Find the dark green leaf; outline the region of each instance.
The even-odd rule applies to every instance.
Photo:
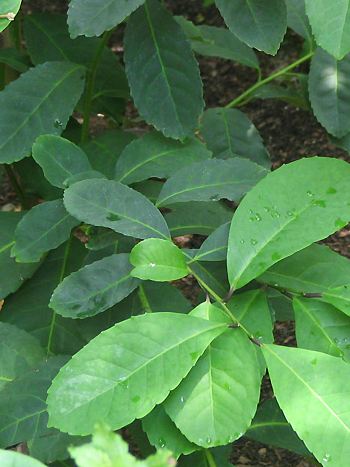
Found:
[[[0,63],[4,64],[21,73],[27,71],[30,65],[30,61],[28,56],[14,48],[6,48],[0,50]]]
[[[11,256],[15,256],[17,262],[29,263],[39,261],[44,253],[59,246],[69,238],[72,229],[78,225],[78,221],[67,213],[62,200],[50,201],[38,205],[31,209],[21,220],[16,227],[15,236],[15,243],[11,251]]]
[[[37,137],[43,134],[60,134],[64,129],[83,90],[84,82],[84,69],[80,66],[62,62],[52,62],[43,64],[29,70],[16,80],[8,85],[0,94],[0,145],[0,163],[11,163],[30,155],[32,145]]]
[[[306,14],[305,4],[305,0],[286,0],[287,12],[287,20],[288,26],[305,39],[312,45],[313,39],[311,29],[308,18]]]
[[[152,124],[166,136],[180,139],[190,135],[197,126],[199,117],[203,109],[202,85],[200,77],[198,65],[194,58],[190,45],[179,25],[157,0],[146,0],[148,1],[131,16],[127,26],[125,38],[125,54],[126,70],[134,102],[140,113],[148,123]],[[142,43],[142,53],[139,52]]]
[[[161,214],[148,199],[134,190],[118,182],[108,180],[100,180],[96,179],[78,182],[65,191],[64,202],[67,209],[72,215],[84,222],[97,226],[107,227],[117,232],[130,236],[134,236],[138,238],[158,237],[163,238],[168,238],[169,234],[168,228]]]
[[[269,155],[258,132],[253,124],[245,114],[236,109],[214,108],[206,111],[203,116],[201,128],[201,131],[209,149],[213,152],[214,157],[225,159],[240,157],[246,158],[266,168],[271,166]]]
[[[224,160],[214,159],[202,162],[195,163],[188,167],[184,167],[174,174],[164,185],[162,189],[157,202],[157,206],[167,206],[178,202],[195,201],[217,201],[224,198],[234,201],[239,201],[245,193],[251,189],[257,182],[267,174],[266,169],[243,158],[236,158],[229,160]]]
[[[227,248],[230,225],[231,224],[227,223],[220,226],[212,233],[208,237],[203,243],[193,258],[193,261],[225,261],[227,254]]]
[[[117,162],[115,179],[125,184],[129,184],[147,179],[153,177],[164,178],[168,178],[178,170],[195,162],[204,161],[211,158],[211,154],[201,142],[197,139],[191,139],[184,143],[165,138],[162,134],[156,132],[152,132],[147,134],[143,137],[134,141],[125,148]]]
[[[55,290],[51,298],[49,306],[56,312],[62,316],[72,318],[84,318],[98,314],[108,309],[128,296],[138,286],[138,281],[130,275],[132,268],[129,262],[129,255],[125,254],[113,255],[91,264],[68,276]]]
[[[230,30],[240,39],[252,47],[270,54],[275,55],[279,48],[285,34],[287,26],[287,14],[285,2],[282,0],[269,0],[268,2],[259,0],[216,0],[216,4]]]

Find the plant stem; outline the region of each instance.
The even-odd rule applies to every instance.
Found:
[[[23,208],[27,209],[29,206],[26,199],[25,194],[20,184],[17,179],[17,177],[12,166],[13,165],[9,165],[5,164],[4,166],[8,177],[12,186],[18,197],[20,201]]]
[[[205,455],[208,465],[208,467],[217,467],[215,460],[211,452],[207,449],[204,450]]]
[[[210,295],[217,301],[222,308],[225,313],[232,321],[235,324],[244,331],[251,340],[258,345],[256,338],[249,332],[235,316],[225,303],[222,297],[221,297],[206,284],[188,265],[189,272],[195,277],[197,281],[208,293]]]
[[[236,98],[226,105],[225,108],[229,109],[237,106],[244,102],[248,98],[258,89],[277,78],[282,76],[300,65],[305,62],[311,59],[315,52],[312,51],[297,60],[289,65],[273,73],[265,79],[260,80],[253,85]]]
[[[90,119],[92,107],[93,95],[96,81],[96,77],[98,66],[100,62],[104,48],[107,44],[113,31],[114,30],[109,30],[111,31],[106,31],[103,35],[93,60],[87,74],[87,84],[86,88],[84,108],[83,115],[83,121],[81,137],[81,142],[83,143],[87,141],[89,134]]]

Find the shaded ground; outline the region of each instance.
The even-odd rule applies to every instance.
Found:
[[[260,101],[249,102],[243,109],[250,117],[260,132],[271,155],[274,168],[305,156],[318,155],[341,158],[350,161],[349,155],[331,144],[324,129],[320,126],[310,112],[287,105],[277,101]],[[206,59],[200,58],[200,64],[205,90],[205,96],[208,107],[223,106],[256,81],[255,72],[249,69],[225,60]],[[243,438],[234,444],[232,461],[238,466],[306,467],[311,465],[298,456],[284,450],[271,448]],[[201,0],[168,0],[168,4],[175,14],[183,14],[197,23],[223,25],[222,20],[214,8],[203,9]],[[260,58],[265,76],[277,68],[285,66],[297,57],[301,44],[297,37],[290,33],[283,48],[275,58],[260,54]],[[53,1],[43,0],[23,0],[25,11],[64,11],[67,3],[62,0]],[[349,257],[350,231],[346,228],[327,239],[326,243],[341,254]],[[10,210],[19,203],[5,176],[0,192],[0,209]],[[279,342],[287,345],[294,341],[294,329],[292,324],[277,326],[277,335]],[[114,45],[118,50],[122,50],[121,34],[117,32],[114,37]],[[270,393],[269,382],[265,381],[263,391],[265,396]],[[191,280],[186,283],[187,293],[191,287]],[[305,72],[308,65],[304,65]]]

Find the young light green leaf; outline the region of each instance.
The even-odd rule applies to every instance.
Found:
[[[349,14],[350,0],[335,0],[331,3],[327,0],[305,0],[307,14],[309,18],[316,41],[321,47],[339,60],[343,58],[346,54],[350,52],[350,18]]]
[[[262,404],[259,407],[252,423],[245,435],[247,437],[264,444],[275,446],[279,448],[286,449],[304,456],[310,456],[310,453],[302,441],[298,437],[286,419],[282,411],[278,405],[276,399],[270,399],[272,400],[267,400]]]
[[[261,378],[257,356],[254,346],[245,334],[240,330],[229,329],[220,336],[213,340],[206,351],[180,385],[171,393],[165,403],[165,409],[178,428],[190,441],[206,448],[228,444],[241,437],[250,424],[255,413],[259,398]],[[211,320],[215,322],[229,323],[230,321],[219,308],[208,303],[204,303],[191,312],[191,315]]]
[[[273,329],[273,325],[265,291],[260,289],[256,289],[236,295],[227,303],[227,305],[233,314],[242,325],[257,339],[266,343],[274,343]]]
[[[52,135],[44,135],[39,137],[33,145],[32,154],[34,159],[41,167],[47,180],[53,185],[59,188],[66,188],[65,181],[74,175],[91,170],[91,166],[86,155],[78,146],[66,139]]]
[[[151,444],[157,448],[157,449],[164,448],[168,449],[177,457],[183,454],[189,454],[199,449],[199,447],[189,441],[181,432],[167,414],[163,406],[159,405],[154,408],[152,412],[145,417],[142,421],[142,426]]]
[[[190,202],[171,205],[171,211],[164,216],[168,225],[172,237],[175,237],[188,234],[196,234],[208,236],[217,228],[224,223],[232,221],[232,210],[227,207],[224,203],[211,201],[209,202],[202,202]]]
[[[22,159],[30,154],[32,145],[37,137],[43,134],[58,134],[62,133],[75,106],[82,93],[84,85],[84,71],[83,67],[66,62],[53,62],[43,64],[29,70],[16,80],[8,85],[0,94],[0,163],[10,163]]]
[[[65,191],[64,202],[66,209],[74,216],[82,221],[93,225],[111,228],[113,230],[122,234],[139,238],[157,237],[164,238],[169,238],[169,233],[168,228],[164,219],[161,214],[148,199],[134,190],[118,182],[97,179],[81,181],[75,184]]]
[[[339,61],[318,47],[312,60],[309,78],[309,94],[312,108],[315,115],[318,120],[327,130],[330,133],[338,138],[345,136],[350,130],[350,106],[349,102],[350,90],[350,54]]]
[[[300,294],[316,294],[318,299],[332,304],[348,315],[350,315],[350,263],[348,259],[333,251],[325,245],[314,244],[276,264],[257,279],[260,282],[279,287]]]
[[[0,353],[1,357],[0,364],[0,390],[4,389],[4,386],[34,367],[43,359],[45,355],[43,350],[38,341],[28,333],[12,325],[1,322],[0,325]]]
[[[216,4],[229,28],[235,35],[249,46],[273,55],[277,53],[286,31],[287,25],[287,14],[285,2],[282,0],[271,0],[267,2],[261,2],[261,0],[216,0]]]
[[[132,268],[129,262],[129,254],[115,254],[88,265],[64,279],[55,290],[51,298],[49,306],[57,313],[64,317],[73,318],[84,318],[98,314],[108,309],[128,296],[138,285],[138,281],[130,275]]]
[[[188,275],[185,257],[183,253],[175,244],[168,240],[156,239],[151,238],[138,243],[131,252],[130,257],[130,261],[134,268],[131,272],[131,276],[144,280],[149,280],[163,282],[179,279]]]
[[[298,298],[294,298],[293,303],[295,318],[297,343],[299,347],[311,350],[314,350],[329,354],[337,357],[342,356],[348,361],[350,360],[350,318],[339,311],[331,305],[317,300]]]
[[[195,201],[217,201],[224,198],[234,201],[239,201],[246,192],[250,190],[253,186],[267,174],[267,170],[256,164],[242,158],[236,158],[229,160],[224,160],[214,159],[202,162],[195,163],[188,167],[184,167],[174,174],[163,186],[157,202],[157,206],[167,206],[178,202]]]
[[[124,150],[136,137],[130,132],[116,129],[106,131],[100,135],[81,146],[87,155],[91,165],[94,169],[104,174],[108,179],[113,179],[115,175],[115,167],[118,159]]]
[[[226,330],[226,324],[213,323],[186,315],[175,313],[148,313],[122,322],[99,335],[72,358],[55,379],[49,391],[48,404],[50,416],[50,424],[72,434],[86,434],[91,433],[97,421],[102,420],[114,429],[120,428],[130,423],[136,418],[142,418],[166,398],[170,390],[174,389],[186,375],[213,339]],[[77,384],[81,388],[78,395],[76,391]]]
[[[15,230],[19,222],[23,218],[24,212],[0,212],[0,223],[1,227],[0,232],[0,300],[3,299],[11,293],[15,292],[23,283],[25,279],[31,277],[40,265],[39,263],[31,264],[24,264],[16,263],[15,259],[11,257],[10,253],[15,241]]]
[[[0,16],[1,14],[0,21],[0,32],[1,32],[10,25],[12,21],[14,21],[15,18],[20,8],[22,0],[3,0],[1,5]]]
[[[28,456],[12,450],[0,450],[0,460],[2,467],[46,467],[41,462]]]
[[[129,18],[125,38],[125,55],[126,71],[135,104],[142,116],[166,136],[181,139],[191,134],[198,124],[198,119],[203,109],[202,84],[197,63],[184,33],[179,25],[157,0],[148,0]],[[142,44],[142,52],[140,55],[140,44]]]
[[[228,274],[232,289],[240,288],[262,273],[275,263],[288,256],[333,233],[347,224],[350,219],[350,206],[348,202],[350,167],[346,162],[337,159],[314,157],[300,160],[284,166],[267,176],[254,187],[243,200],[234,215],[231,225],[228,250]]]
[[[336,467],[347,467],[350,451],[350,417],[349,412],[345,410],[350,392],[350,366],[341,359],[318,352],[308,350],[272,345],[263,345],[263,351],[267,364],[272,385],[278,402],[286,417],[298,435],[322,465],[332,465]],[[293,388],[293,397],[291,397],[291,388]]]
[[[211,158],[211,154],[199,140],[194,138],[183,143],[165,137],[161,134],[156,132],[151,132],[141,138],[134,141],[125,148],[117,162],[115,179],[125,184],[129,184],[147,179],[153,177],[164,178],[168,178],[181,168],[189,165],[194,162],[204,161]]]
[[[41,363],[35,369],[24,373],[17,379],[9,383],[4,390],[0,392],[0,447],[8,447],[30,439],[43,433],[47,428],[46,395],[47,390],[53,379],[62,365],[66,362],[67,358],[63,357],[54,357]]]
[[[16,261],[26,263],[35,262],[39,261],[44,253],[59,246],[69,238],[72,229],[78,225],[80,222],[70,215],[64,207],[62,200],[55,200],[46,202],[38,205],[31,209],[21,220],[16,227],[15,236],[15,243],[11,251],[11,256],[16,257]]]
[[[217,57],[237,62],[250,67],[258,69],[259,67],[259,63],[255,53],[252,49],[242,42],[230,31],[225,28],[205,25],[201,26],[196,26],[191,22],[181,16],[176,18],[183,29],[186,35],[191,42],[192,48],[196,53],[204,56]]]
[[[270,168],[271,164],[268,152],[264,146],[262,139],[254,125],[244,113],[236,109],[214,108],[204,112],[201,127],[201,131],[209,149],[212,151],[215,157],[223,159],[228,159],[238,157],[246,158],[266,168]]]
[[[193,261],[222,261],[226,259],[227,253],[227,248],[230,225],[230,223],[227,223],[220,226],[212,233],[208,237],[203,243],[193,258]]]
[[[93,36],[100,36],[104,31],[109,30],[125,20],[129,15],[141,5],[146,0],[107,0],[101,4],[100,0],[71,0],[68,12],[68,20],[69,28],[72,38],[82,35],[90,37]]]

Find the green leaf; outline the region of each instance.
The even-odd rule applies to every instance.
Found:
[[[23,217],[24,213],[16,212],[0,212],[0,223],[1,227],[0,232],[0,275],[1,279],[0,284],[0,300],[5,298],[11,293],[15,292],[23,283],[25,279],[31,277],[39,266],[39,264],[22,264],[16,263],[15,259],[11,257],[10,252],[15,242],[14,233],[19,222]]]
[[[65,184],[67,188],[76,183],[84,180],[95,179],[105,179],[105,176],[99,172],[98,172],[94,170],[89,170],[87,171],[78,173],[78,174],[73,175],[67,179],[65,180],[64,184]]]
[[[350,32],[349,34],[350,23],[349,8],[350,4],[349,0],[335,0],[331,3],[327,0],[305,0],[306,10],[308,16],[312,27],[312,31],[318,44],[324,49],[339,60],[343,58],[346,54],[350,52]]]
[[[339,358],[308,350],[270,345],[264,345],[263,351],[268,367],[270,377],[277,400],[286,417],[299,436],[320,463],[340,467],[347,467],[350,451],[350,423],[349,412],[343,409],[347,406],[350,390],[350,365]],[[291,397],[291,388],[293,388],[293,397]]]
[[[96,422],[102,420],[114,429],[120,428],[130,423],[136,418],[142,418],[166,398],[170,390],[174,389],[186,375],[213,339],[222,333],[226,328],[225,324],[213,323],[186,315],[169,313],[157,313],[138,316],[122,322],[99,335],[72,358],[55,379],[49,391],[48,403],[50,416],[50,424],[72,434],[87,434],[91,432]],[[78,395],[76,391],[77,386],[81,389]]]
[[[203,243],[193,258],[193,261],[225,261],[227,254],[227,248],[230,225],[229,223],[225,223],[217,228],[214,232],[211,233],[208,237]]]
[[[247,437],[264,444],[275,446],[279,448],[286,449],[304,456],[310,456],[309,452],[302,441],[298,437],[286,419],[275,399],[267,400],[261,405],[259,407],[252,423],[245,435]]]
[[[33,158],[41,167],[47,180],[53,185],[59,188],[66,188],[65,181],[74,175],[91,170],[91,166],[86,155],[78,146],[64,138],[52,135],[43,135],[37,139],[33,147]]]
[[[313,38],[310,25],[309,20],[306,14],[305,0],[286,0],[287,12],[287,20],[288,26],[305,39],[311,44],[313,43]]]
[[[265,291],[260,289],[256,289],[236,295],[229,301],[227,305],[233,314],[237,319],[250,333],[258,339],[266,343],[273,343],[274,339],[273,332],[273,325]]]
[[[144,282],[140,287],[138,293],[138,297],[142,296],[143,302],[139,301],[134,305],[136,313],[134,314],[139,314],[147,312],[169,312],[188,313],[192,308],[191,304],[176,287],[167,283],[155,283],[150,281],[148,282]]]
[[[84,82],[84,70],[81,66],[60,62],[51,62],[32,68],[6,87],[0,94],[0,154],[1,152],[0,163],[10,163],[22,159],[30,154],[32,145],[37,137],[43,134],[60,134],[64,129],[83,90]]]
[[[350,165],[341,160],[315,157],[300,160],[284,166],[268,175],[249,192],[235,212],[231,226],[228,250],[228,274],[232,289],[240,288],[261,274],[271,266],[286,257],[333,233],[347,224],[350,219],[350,206],[347,201],[349,188]]]
[[[274,55],[277,53],[286,31],[287,25],[287,12],[284,0],[270,0],[267,2],[261,2],[261,0],[216,0],[216,4],[226,23],[230,29],[237,37],[248,45],[266,53]]]
[[[134,141],[125,148],[117,162],[115,179],[125,184],[129,184],[147,179],[153,177],[164,178],[168,178],[181,168],[189,165],[194,162],[204,161],[211,158],[211,154],[199,140],[194,138],[182,143],[165,137],[161,134],[156,132],[151,132],[141,138]]]
[[[229,287],[227,276],[226,268],[226,264],[223,262],[194,262],[189,265],[191,269],[196,275],[196,276],[209,286],[216,294],[223,298],[227,296],[227,294]]]
[[[295,314],[296,334],[298,346],[305,349],[314,350],[329,354],[337,357],[341,356],[348,361],[350,360],[350,318],[339,311],[331,305],[314,300],[299,298],[293,298],[293,305]]]
[[[314,244],[276,264],[257,279],[260,282],[271,285],[300,294],[316,294],[320,295],[319,299],[332,304],[348,315],[350,315],[350,263],[348,259],[333,251],[325,245]]]
[[[28,56],[14,48],[6,48],[0,50],[0,63],[4,64],[21,73],[27,71],[30,65],[30,61]]]
[[[47,201],[34,207],[21,219],[16,228],[15,235],[15,243],[11,251],[11,256],[16,257],[16,261],[26,263],[35,262],[39,261],[44,253],[59,246],[69,238],[72,229],[80,223],[77,220],[68,214],[64,207],[62,200]]]
[[[91,165],[94,169],[104,174],[108,178],[113,179],[115,174],[115,167],[118,159],[128,144],[129,145],[136,137],[130,132],[116,129],[106,131],[100,135],[81,146],[87,155]]]
[[[245,193],[251,189],[257,182],[267,174],[266,169],[243,158],[236,158],[229,160],[224,160],[214,159],[202,162],[195,163],[188,167],[185,167],[176,172],[164,185],[162,189],[157,202],[157,206],[171,205],[178,202],[195,201],[217,201],[224,198],[234,201],[239,201]]]
[[[43,362],[37,366],[35,370],[28,371],[15,380],[9,383],[4,390],[0,392],[0,447],[8,447],[30,439],[43,433],[47,428],[46,395],[47,390],[52,380],[67,359],[64,357],[54,357]]]
[[[51,298],[49,306],[56,312],[62,316],[72,318],[84,318],[96,315],[108,309],[128,296],[138,285],[138,281],[130,275],[132,268],[129,262],[129,254],[119,254],[110,256],[95,262],[83,268],[67,277],[55,290]]]
[[[76,321],[65,319],[55,314],[48,306],[52,293],[62,279],[71,272],[80,268],[87,251],[78,241],[74,240],[69,242],[50,253],[31,280],[25,283],[18,292],[7,299],[1,311],[1,320],[14,325],[27,331],[39,340],[42,346],[46,348],[48,354],[55,353],[71,354],[77,352],[86,342],[80,333],[80,329]]]
[[[181,16],[175,18],[183,29],[186,35],[191,42],[192,49],[197,53],[204,56],[217,57],[237,62],[250,67],[258,69],[259,67],[259,63],[254,51],[241,41],[233,34],[225,28],[205,25],[201,26],[196,26],[190,21]]]
[[[320,48],[316,51],[312,60],[309,78],[309,94],[312,108],[315,115],[318,120],[327,130],[331,134],[339,138],[345,136],[350,130],[350,105],[348,100],[350,93],[350,81],[349,77],[350,69],[350,55],[339,61]]]
[[[190,45],[179,25],[157,0],[147,0],[147,2],[132,15],[128,22],[125,38],[125,54],[126,72],[135,104],[141,116],[159,130],[166,136],[181,139],[191,134],[197,126],[199,117],[203,110],[202,83],[200,77],[198,65],[194,58]],[[142,44],[142,54],[140,54],[140,44]]]
[[[0,353],[1,357],[0,366],[0,391],[9,383],[30,369],[35,367],[44,357],[44,352],[38,341],[33,337],[24,331],[9,324],[0,322]]]
[[[201,131],[209,149],[213,152],[214,156],[221,159],[227,159],[239,157],[246,158],[266,168],[270,168],[271,164],[268,152],[264,146],[262,139],[259,134],[254,125],[244,113],[236,109],[215,108],[204,111],[201,127]]]
[[[231,452],[232,448],[230,444],[229,446],[224,446],[213,448],[207,451],[203,450],[194,453],[190,455],[185,456],[181,456],[177,465],[180,467],[208,467],[208,457],[212,462],[214,461],[216,466],[225,467],[232,467],[233,465],[229,459],[231,456]]]
[[[304,91],[300,84],[297,89],[291,86],[282,86],[274,84],[269,83],[257,89],[251,95],[256,99],[276,99],[281,100],[289,104],[303,109],[310,110],[310,106],[309,102],[308,97]]]
[[[259,399],[261,378],[257,356],[254,346],[242,330],[230,329],[220,336],[213,340],[206,351],[183,381],[170,395],[165,403],[165,409],[180,431],[191,441],[206,448],[228,444],[242,436],[249,426],[254,415]],[[191,315],[217,322],[231,323],[219,308],[209,303],[204,303],[191,312]]]
[[[108,180],[100,180],[97,179],[78,182],[65,191],[64,200],[66,209],[74,216],[82,221],[93,225],[111,228],[113,230],[122,234],[139,238],[157,237],[164,238],[169,238],[169,233],[168,228],[161,214],[148,199],[134,190],[118,182]]]
[[[13,15],[12,19],[1,18],[0,21],[0,32],[2,31],[9,26],[14,19],[14,18],[17,14],[20,8],[22,0],[3,0],[1,5],[1,9],[0,14],[2,15],[6,15],[9,13]]]
[[[89,37],[94,36],[100,36],[104,31],[109,30],[125,20],[131,13],[144,3],[144,0],[108,0],[102,4],[99,0],[71,0],[68,12],[68,23],[71,36],[74,38],[80,35],[84,35]]]
[[[182,454],[189,454],[200,448],[189,441],[178,429],[174,423],[167,414],[162,405],[159,405],[154,408],[152,412],[143,419],[142,424],[143,429],[146,433],[151,444],[157,448],[157,449],[164,448],[168,449],[177,457]]]
[[[219,226],[226,222],[232,221],[232,211],[224,203],[211,201],[209,202],[194,202],[180,203],[171,205],[171,212],[164,215],[170,230],[171,236],[174,237],[189,234],[209,235]]]
[[[0,450],[0,460],[2,467],[46,467],[41,462],[28,456],[12,450]]]
[[[155,239],[151,238],[138,243],[131,252],[130,257],[130,261],[134,268],[131,272],[131,276],[144,280],[148,280],[164,282],[179,279],[188,275],[185,257],[183,253],[175,244],[168,240]]]

